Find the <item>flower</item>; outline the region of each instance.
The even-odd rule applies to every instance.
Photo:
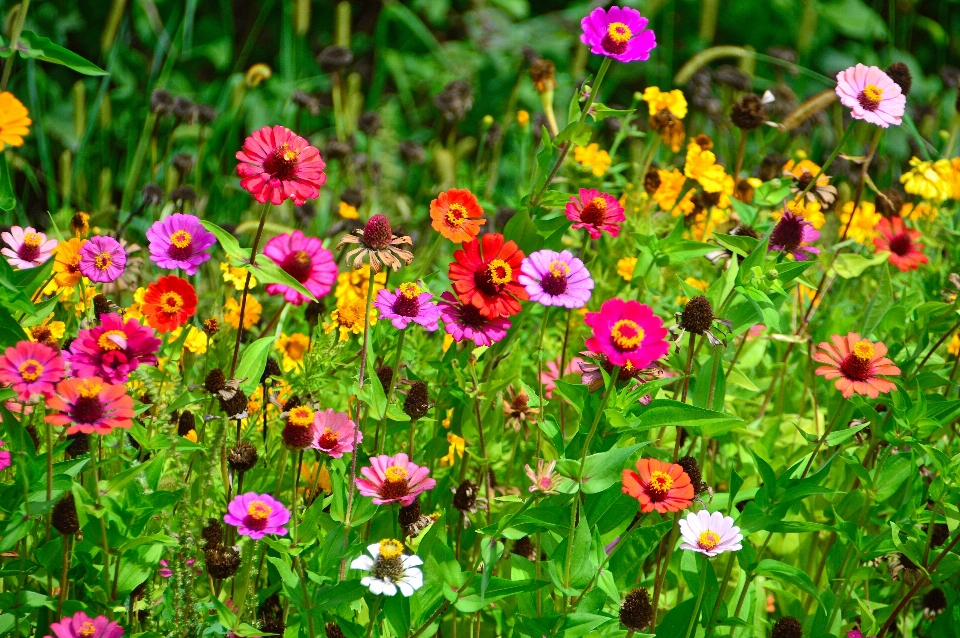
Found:
[[[102,283],[112,282],[122,275],[127,259],[127,255],[124,249],[116,239],[108,236],[94,236],[83,244],[78,251],[79,257],[79,269],[82,275],[95,282]]]
[[[337,278],[337,286],[334,293],[338,301],[349,295],[365,300],[366,298],[371,272],[369,264],[365,264],[359,269],[340,273]],[[387,272],[381,272],[374,275],[373,289],[372,291],[375,296],[379,290],[385,288]]]
[[[105,616],[90,617],[81,611],[70,617],[61,618],[59,622],[50,624],[50,629],[55,636],[47,636],[44,638],[121,638],[124,634],[124,630],[116,622],[112,622]]]
[[[205,332],[192,325],[187,327],[188,333],[182,344],[183,349],[195,354],[206,354],[208,345],[208,338]],[[169,333],[168,343],[174,343],[181,337],[183,328],[178,327]]]
[[[345,341],[349,339],[350,334],[362,335],[366,321],[371,325],[377,324],[377,308],[371,308],[365,323],[364,317],[366,310],[365,299],[351,295],[338,299],[337,306],[331,313],[332,322],[326,325],[324,332],[328,333],[335,329],[339,329],[339,341]]]
[[[546,306],[560,306],[568,308],[579,308],[584,306],[589,299],[594,286],[594,282],[582,261],[574,257],[568,249],[560,252],[544,249],[531,254],[522,260],[518,281],[525,289],[531,300]]]
[[[134,415],[133,400],[127,393],[125,385],[109,385],[96,376],[82,379],[72,378],[61,381],[56,385],[56,394],[47,399],[47,409],[59,411],[46,415],[46,422],[58,426],[68,426],[67,435],[79,432],[86,434],[108,434],[115,428],[130,429]]]
[[[688,143],[684,172],[685,176],[698,182],[706,193],[722,192],[726,175],[722,166],[716,163],[716,155],[711,151],[697,144],[699,137]]]
[[[818,345],[819,351],[812,356],[815,361],[826,364],[816,369],[816,374],[823,376],[828,380],[836,379],[835,385],[845,398],[858,394],[876,398],[882,393],[889,393],[896,388],[895,384],[877,375],[900,375],[900,370],[891,360],[885,357],[888,348],[881,342],[874,343],[861,338],[859,334],[851,332],[846,336],[835,335],[831,336],[832,343],[822,342]]]
[[[243,324],[244,329],[249,329],[260,320],[262,312],[262,306],[258,300],[252,295],[248,293],[246,297],[246,304],[244,309]],[[240,304],[234,297],[228,297],[224,304],[224,320],[235,329],[239,329],[240,313]]]
[[[5,91],[0,94],[0,152],[8,145],[18,147],[24,144],[23,137],[29,134],[29,127],[33,121],[28,117],[29,113],[25,106],[10,92]]]
[[[522,430],[526,433],[529,424],[536,420],[540,410],[529,406],[529,397],[523,389],[516,390],[513,386],[509,386],[503,397],[502,402],[504,417],[504,428],[512,427],[516,433]]]
[[[449,444],[448,454],[440,459],[441,466],[453,466],[458,454],[462,459],[465,449],[465,439],[453,433],[447,433],[446,437]]]
[[[846,228],[848,224],[847,237],[853,239],[861,244],[866,244],[876,236],[876,228],[882,218],[880,214],[876,212],[875,205],[870,202],[862,201],[856,209],[851,223],[851,213],[853,209],[853,201],[848,201],[843,205],[841,216],[841,228]]]
[[[478,308],[470,304],[463,303],[450,292],[444,292],[438,304],[446,332],[458,342],[468,339],[473,340],[476,346],[489,346],[503,339],[512,323],[505,317],[488,318],[483,316]]]
[[[160,333],[170,332],[175,328],[185,324],[187,320],[195,314],[198,300],[196,293],[192,285],[186,280],[174,275],[167,275],[150,284],[146,289],[140,309],[148,324]]]
[[[405,453],[399,453],[395,456],[379,455],[370,459],[371,466],[362,467],[361,472],[365,478],[355,478],[356,484],[361,495],[373,497],[372,503],[376,505],[398,502],[403,506],[408,506],[423,492],[436,486],[436,481],[428,477],[430,470],[426,467],[420,467],[410,461]]]
[[[629,282],[632,280],[634,271],[638,262],[638,258],[634,257],[625,257],[618,260],[617,265],[617,272],[625,281]]]
[[[11,466],[11,454],[9,451],[0,449],[0,472],[7,468]],[[0,442],[0,448],[3,448],[5,444],[1,439]]]
[[[812,201],[808,200],[801,202],[797,200],[785,201],[785,209],[798,216],[802,216],[814,229],[819,231],[826,223],[826,219],[822,211],[822,207],[820,202],[816,200]],[[772,213],[773,221],[779,221],[783,213],[783,209],[775,209]]]
[[[625,301],[617,297],[603,303],[599,312],[586,313],[585,323],[593,329],[593,336],[586,341],[587,348],[593,352],[605,355],[613,366],[625,366],[629,364],[641,370],[668,353],[669,345],[665,338],[668,332],[660,318],[654,314],[650,307],[633,300]]]
[[[951,183],[945,176],[949,176],[953,173],[951,163],[948,159],[922,161],[916,157],[912,157],[909,163],[912,168],[901,175],[900,179],[906,193],[920,196],[924,199],[937,203],[941,203],[953,195],[953,187]]]
[[[65,377],[64,361],[57,350],[45,344],[25,340],[18,342],[15,346],[6,348],[5,353],[0,356],[0,383],[10,384],[21,402],[33,401],[41,397],[49,399],[54,393],[55,385]]]
[[[363,439],[362,433],[345,412],[335,412],[331,407],[325,411],[319,411],[315,413],[313,427],[314,437],[312,447],[327,453],[331,458],[341,458],[345,452],[353,452]]]
[[[151,258],[160,268],[171,269],[182,268],[187,275],[194,275],[201,264],[210,259],[210,255],[207,249],[217,242],[215,236],[204,228],[197,216],[177,213],[154,223],[146,232]]]
[[[29,269],[45,263],[52,255],[58,244],[57,239],[48,239],[44,233],[37,231],[32,227],[23,228],[19,226],[12,226],[9,232],[3,232],[0,236],[8,246],[0,251],[6,257],[11,266],[18,269]],[[0,148],[2,148],[2,129],[0,129]],[[0,98],[8,93],[2,93]]]
[[[618,236],[621,222],[625,221],[624,209],[616,199],[610,195],[594,189],[579,189],[579,197],[572,195],[566,206],[565,211],[567,218],[574,222],[572,229],[585,228],[592,239],[598,239],[604,230],[613,237]]]
[[[899,216],[905,220],[916,221],[932,221],[938,218],[939,212],[938,208],[927,201],[922,201],[915,203],[904,203],[899,212]]]
[[[220,270],[223,272],[222,277],[225,283],[232,284],[236,291],[243,291],[245,286],[246,279],[249,272],[245,269],[240,267],[235,267],[226,262],[220,262]],[[250,274],[249,284],[246,286],[249,291],[256,287],[257,281],[255,277]]]
[[[528,489],[529,492],[539,491],[545,494],[549,494],[556,493],[556,489],[559,485],[560,481],[559,477],[554,475],[553,471],[556,465],[556,461],[551,461],[546,463],[541,458],[537,462],[537,470],[535,471],[531,468],[529,464],[525,465],[525,471],[532,484]]]
[[[907,228],[900,217],[882,218],[876,228],[881,236],[872,238],[877,251],[890,253],[889,261],[903,272],[917,269],[922,264],[929,263],[929,259],[923,252],[924,244],[917,242],[920,236],[920,231]]]
[[[598,177],[602,177],[608,170],[612,160],[607,151],[599,149],[598,143],[592,143],[585,147],[580,146],[574,147],[574,159],[585,168],[591,170],[594,176]]]
[[[517,111],[516,117],[517,123],[521,128],[525,128],[529,125],[530,119],[530,115],[528,111],[522,109]]]
[[[337,277],[337,268],[333,253],[322,247],[321,239],[306,237],[299,229],[289,233],[285,233],[272,238],[264,248],[264,254],[289,275],[302,284],[317,298],[328,295]],[[298,306],[311,299],[293,288],[281,284],[270,283],[265,287],[269,295],[283,295],[286,301]]]
[[[74,375],[81,378],[90,377],[98,377],[111,384],[121,384],[126,382],[130,374],[142,364],[149,365],[157,365],[156,354],[161,344],[152,328],[143,326],[134,318],[125,320],[115,313],[101,315],[101,325],[81,330],[65,355]]]
[[[622,491],[639,501],[642,512],[647,513],[655,510],[660,513],[681,511],[689,507],[695,495],[693,486],[688,475],[679,464],[663,463],[655,459],[639,459],[636,464],[637,473],[627,468],[622,471]]]
[[[415,591],[423,586],[423,573],[418,567],[424,563],[417,555],[407,555],[403,553],[404,546],[399,540],[386,539],[367,547],[368,555],[364,554],[353,560],[350,565],[351,569],[361,570],[370,573],[361,579],[361,585],[368,587],[373,594],[380,595],[395,596],[398,590],[406,597],[412,596]]]
[[[413,253],[400,247],[405,245],[412,248],[412,242],[410,236],[399,236],[393,235],[391,224],[386,216],[378,214],[371,217],[363,229],[356,230],[342,238],[337,247],[338,249],[346,244],[359,244],[359,246],[349,251],[346,256],[347,260],[353,259],[353,268],[358,270],[362,266],[364,257],[368,257],[370,266],[375,273],[379,273],[385,265],[389,266],[395,271],[399,270],[402,262],[408,266],[413,260]]]
[[[170,567],[170,563],[167,559],[162,559],[158,562],[161,566],[157,573],[163,578],[168,578],[172,577],[174,572]],[[178,559],[183,562],[184,562],[187,567],[195,565],[195,559],[190,558],[185,561],[183,561],[182,555],[178,554]],[[195,431],[191,430],[191,431],[195,440],[196,436]],[[203,572],[198,570],[198,574]]]
[[[571,358],[564,368],[562,375],[559,374],[560,370],[561,355],[555,360],[546,361],[546,370],[542,370],[540,381],[543,385],[544,396],[549,399],[553,399],[553,392],[556,387],[556,381],[560,378],[579,370],[583,360],[578,357]]]
[[[608,11],[599,6],[581,20],[582,29],[581,42],[590,47],[593,54],[609,57],[623,63],[639,60],[644,61],[649,59],[650,51],[657,46],[654,31],[646,29],[648,22],[636,9],[613,6]]]
[[[475,239],[486,220],[482,219],[483,210],[474,194],[466,189],[450,189],[438,195],[430,204],[430,214],[433,228],[446,238],[457,244]]]
[[[317,148],[309,145],[308,141],[282,126],[277,125],[272,127],[266,126],[252,133],[246,139],[242,150],[236,153],[236,157],[240,162],[237,167],[242,186],[260,203],[268,202],[278,205],[291,197],[297,207],[319,196],[319,190],[326,182],[325,165]]]
[[[791,193],[797,194],[805,190],[814,177],[818,175],[816,183],[805,196],[809,203],[819,200],[827,206],[835,201],[838,189],[830,184],[830,177],[821,173],[821,167],[807,158],[795,163],[791,158],[783,167],[783,175],[792,181]]]
[[[669,171],[658,169],[657,173],[659,177],[659,185],[651,197],[656,201],[662,210],[669,210],[673,209],[679,196],[683,186],[686,180],[686,176],[678,169],[674,169]]]
[[[61,288],[71,288],[76,286],[82,277],[80,270],[80,250],[87,241],[79,238],[72,238],[58,244],[54,256],[53,274],[55,284]]]
[[[740,533],[740,528],[734,525],[734,519],[719,512],[710,513],[706,509],[695,513],[690,513],[683,519],[679,521],[682,542],[679,548],[699,552],[709,557],[713,557],[728,551],[736,551],[742,548],[741,542],[744,536]]]
[[[785,204],[780,219],[771,232],[768,250],[789,253],[798,261],[804,261],[820,253],[820,249],[808,245],[820,238],[820,233],[801,215],[795,214],[791,208]]]
[[[374,303],[382,318],[391,320],[393,326],[399,330],[405,329],[411,322],[415,322],[431,332],[437,330],[439,326],[440,311],[436,304],[431,302],[433,295],[424,291],[418,283],[406,282],[401,284],[393,293],[384,289],[380,290]]]
[[[281,336],[276,340],[275,345],[276,349],[282,353],[282,367],[285,372],[290,371],[298,367],[302,367],[305,355],[309,348],[310,343],[310,339],[307,335],[300,333],[295,333],[289,336],[281,332]]]
[[[339,201],[338,214],[341,218],[353,220],[359,219],[359,213],[356,207],[349,204],[343,201]]]
[[[652,86],[648,86],[644,91],[641,98],[648,104],[649,114],[652,118],[663,109],[667,109],[675,117],[682,120],[686,116],[688,109],[688,104],[681,90],[677,89],[666,92],[662,92],[658,87]]]
[[[487,318],[510,317],[520,312],[520,301],[528,298],[527,291],[516,281],[524,255],[513,240],[505,242],[503,234],[489,233],[480,238],[464,243],[463,248],[454,252],[454,260],[449,267],[449,277],[461,302],[475,306],[482,316]]]
[[[885,73],[877,67],[859,64],[837,73],[837,86],[835,90],[842,104],[851,109],[851,116],[885,128],[892,124],[900,126],[905,109],[906,96],[902,92],[900,87]]]
[[[268,494],[258,494],[254,492],[248,492],[234,498],[228,506],[228,512],[222,519],[229,525],[237,527],[237,534],[248,536],[254,540],[260,539],[267,534],[285,535],[289,532],[284,526],[290,521],[290,512],[285,506]]]

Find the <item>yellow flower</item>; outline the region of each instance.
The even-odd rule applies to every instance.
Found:
[[[191,325],[189,328],[187,336],[183,344],[183,348],[195,354],[205,354],[207,350],[207,335],[202,331]],[[182,327],[178,327],[169,334],[168,343],[172,343],[179,339],[182,333]]]
[[[797,287],[797,291],[798,301],[804,304],[808,303],[813,300],[816,293],[816,289],[807,286],[801,283]],[[817,297],[814,302],[814,306],[819,306],[822,297]]]
[[[528,126],[530,119],[530,114],[525,110],[520,109],[517,113],[517,122],[519,126],[524,128]]]
[[[617,261],[617,272],[625,281],[629,282],[632,280],[634,271],[638,260],[636,257],[625,257]]]
[[[876,234],[875,227],[883,217],[876,211],[873,203],[864,201],[860,205],[853,216],[854,221],[850,222],[851,214],[853,210],[853,201],[845,203],[842,209],[840,231],[849,223],[851,224],[846,237],[853,239],[862,245],[870,242]]]
[[[947,348],[949,354],[956,356],[960,353],[960,334],[955,333]]]
[[[907,203],[903,204],[899,213],[901,218],[914,221],[934,221],[938,216],[938,208],[934,206],[928,201],[922,201],[917,203]]]
[[[707,281],[690,277],[686,278],[683,282],[703,292],[707,291],[710,285]],[[680,295],[676,300],[677,304],[683,304],[688,302],[690,300],[685,296]]]
[[[198,438],[197,433],[195,429],[191,429],[182,437],[194,443],[198,443]]]
[[[60,293],[60,300],[68,308],[72,308],[76,316],[80,316],[87,312],[88,306],[92,304],[97,292],[94,286],[88,285],[84,287],[85,295],[85,299],[80,299],[78,292],[78,288],[64,288]]]
[[[257,63],[250,67],[245,76],[245,82],[247,87],[253,88],[258,86],[263,81],[270,78],[272,75],[272,71],[269,66],[263,63]]]
[[[953,169],[950,161],[945,159],[934,161],[922,161],[914,156],[910,161],[912,169],[901,176],[900,181],[903,185],[906,192],[938,203],[944,201],[953,195],[953,187],[951,182]]]
[[[362,334],[364,327],[364,315],[366,303],[364,298],[348,294],[338,300],[336,309],[331,314],[331,322],[325,326],[325,332],[329,333],[335,329],[339,329],[339,341],[345,341],[349,339],[350,334]],[[370,307],[369,320],[370,325],[376,324],[376,307]]]
[[[726,174],[722,166],[716,164],[716,155],[711,151],[702,149],[694,140],[688,143],[684,174],[688,177],[699,182],[706,192],[717,192],[722,191],[724,178]]]
[[[795,200],[788,203],[787,206],[791,213],[802,216],[804,219],[812,224],[814,228],[818,230],[825,224],[826,220],[819,201],[810,201],[805,198],[802,202]],[[782,216],[782,209],[778,208],[773,210],[772,216],[774,221],[779,221]]]
[[[134,303],[124,311],[124,317],[134,318],[141,321],[143,316],[140,309],[144,299],[145,291],[144,287],[138,287],[134,294]]]
[[[464,453],[465,445],[465,439],[453,433],[447,433],[447,439],[450,444],[448,454],[440,459],[441,466],[451,466],[454,464],[457,453],[462,459]]]
[[[446,417],[442,420],[441,425],[446,429],[450,428],[452,416],[454,412],[454,408],[449,408],[446,413]]]
[[[726,209],[731,207],[730,199],[734,194],[736,184],[732,175],[725,174],[721,182],[720,196],[717,207],[722,209]]]
[[[338,211],[340,217],[346,219],[359,219],[359,214],[357,208],[341,200]]]
[[[54,313],[51,312],[39,325],[33,326],[26,329],[28,337],[31,341],[46,343],[57,342],[62,339],[65,333],[65,323],[61,321],[53,321]]]
[[[728,212],[718,207],[714,207],[709,210],[698,213],[690,224],[689,237],[698,241],[705,241],[709,239],[715,229],[726,222],[729,218]]]
[[[0,152],[8,145],[17,147],[22,146],[24,142],[23,137],[29,134],[29,127],[33,121],[28,117],[29,113],[25,106],[11,93],[6,91],[0,94]]]
[[[442,346],[442,350],[445,354],[449,350],[450,346],[454,343],[453,335],[448,333],[444,335]]]
[[[223,274],[223,280],[227,283],[233,284],[234,288],[238,291],[243,291],[247,274],[245,269],[233,266],[225,262],[220,262],[220,268]],[[248,289],[253,290],[257,284],[257,279],[251,275]]]
[[[600,177],[606,173],[612,161],[608,153],[604,150],[600,150],[598,143],[592,143],[585,147],[577,146],[574,150],[574,159],[585,168],[591,169],[595,176]]]
[[[952,192],[951,197],[954,199],[960,199],[960,157],[950,159],[951,171],[949,177],[945,177],[950,184]]]
[[[86,241],[78,238],[72,238],[58,244],[55,250],[53,269],[55,286],[59,288],[72,288],[78,284],[82,276],[79,269],[79,251]]]
[[[366,298],[370,275],[370,268],[369,264],[364,264],[360,269],[338,274],[335,296],[338,302],[347,296],[359,298],[365,300]],[[386,271],[375,274],[373,293],[375,297],[377,292],[385,287],[386,281]]]
[[[276,349],[282,353],[282,367],[284,371],[290,371],[299,366],[302,366],[302,362],[310,344],[310,340],[307,335],[300,333],[295,333],[289,336],[282,333],[275,343]]]
[[[674,208],[677,199],[686,180],[686,176],[677,169],[669,171],[658,169],[658,173],[660,178],[660,185],[651,197],[659,204],[661,209],[666,210],[670,210]]]
[[[696,208],[696,204],[693,202],[694,190],[691,188],[670,212],[672,217],[687,216],[691,215]]]
[[[668,92],[662,92],[658,87],[650,86],[643,93],[642,98],[648,105],[650,117],[655,115],[661,110],[666,108],[678,119],[684,119],[687,113],[688,105],[683,93],[677,89],[672,90]]]
[[[253,295],[248,294],[243,319],[244,329],[248,329],[260,320],[262,311],[262,306]],[[240,303],[232,297],[229,297],[224,304],[224,320],[235,329],[239,329],[240,313]]]

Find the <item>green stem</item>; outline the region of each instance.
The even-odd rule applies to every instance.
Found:
[[[703,597],[705,592],[706,580],[706,570],[702,568],[698,570],[700,572],[699,577],[700,582],[699,589],[694,609],[684,638],[691,638],[700,610]]]
[[[381,596],[376,596],[373,605],[370,609],[370,617],[366,633],[366,638],[370,638],[372,634],[374,626],[375,626],[381,602]]]
[[[12,52],[4,66],[2,81],[0,81],[0,92],[6,91],[7,86],[10,78],[14,61],[16,57],[18,42],[23,28],[31,0],[22,0],[11,34],[9,48]]]
[[[393,393],[399,373],[399,367],[402,355],[402,351],[405,339],[406,330],[400,330],[394,359],[393,370],[388,388],[385,388],[386,404],[383,416],[379,424],[375,436],[374,445],[374,449],[379,455],[386,437],[386,430],[387,414],[392,398]],[[383,439],[381,439],[381,431]]]
[[[835,413],[835,414],[831,421],[826,428],[822,437],[820,437],[801,475],[801,479],[805,478],[813,463],[817,454],[828,436],[832,431],[843,412],[846,405],[847,398],[843,398]]]
[[[364,317],[363,315],[364,328],[362,340],[361,357],[359,370],[358,391],[362,389],[364,384],[368,350],[369,344],[369,317],[373,300],[373,294],[376,274],[371,265],[366,296],[366,307]]]
[[[818,180],[825,172],[832,163],[853,131],[855,120],[852,119],[831,154],[814,177],[800,194],[794,199],[802,200],[806,195],[816,184]],[[852,218],[853,213],[850,214]]]
[[[238,359],[240,345],[244,329],[244,317],[252,272],[248,268],[240,304],[237,332],[230,371],[230,378],[232,378],[235,372]],[[255,267],[256,263],[256,258],[267,214],[271,204],[267,201],[262,208],[257,231],[251,248],[250,265]],[[239,420],[238,422],[238,434],[239,432]]]

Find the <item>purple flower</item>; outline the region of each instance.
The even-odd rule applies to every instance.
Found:
[[[159,562],[161,567],[158,571],[159,575],[164,578],[168,578],[172,577],[173,573],[169,563],[166,559],[161,559]],[[186,566],[193,566],[195,562],[195,559],[191,558],[186,561]],[[178,553],[178,558],[182,559],[182,555]],[[199,570],[196,570],[198,574],[203,573]]]
[[[581,42],[590,47],[593,54],[607,56],[624,63],[639,60],[648,60],[651,50],[656,47],[655,33],[646,29],[648,22],[636,9],[613,6],[608,11],[599,6],[581,20],[582,29]]]
[[[115,281],[123,272],[127,260],[127,256],[121,244],[114,238],[107,236],[94,236],[81,247],[79,253],[79,269],[82,275],[94,282],[103,283],[109,283]]]
[[[260,495],[254,492],[249,492],[238,496],[228,505],[228,514],[224,515],[224,520],[227,524],[237,527],[237,534],[248,536],[252,539],[257,540],[268,534],[286,535],[289,531],[283,526],[290,521],[291,512],[278,501],[268,494]]]
[[[447,332],[452,335],[455,341],[460,342],[466,339],[472,339],[476,346],[488,346],[503,339],[511,325],[509,319],[504,317],[488,318],[481,315],[479,309],[472,305],[461,303],[450,291],[442,294],[442,300],[437,303]]]
[[[566,250],[559,253],[548,248],[532,253],[523,260],[518,281],[526,290],[531,300],[546,306],[562,306],[568,308],[582,308],[590,298],[594,283],[583,262]]]
[[[0,471],[4,470],[11,465],[11,455],[9,451],[0,449]],[[5,443],[0,439],[0,448],[4,447]]]
[[[159,267],[167,269],[182,268],[187,275],[195,274],[199,266],[211,257],[207,249],[216,242],[215,236],[204,228],[198,218],[192,215],[177,213],[155,223],[146,231],[151,258]]]
[[[390,319],[394,327],[401,330],[406,328],[412,320],[431,332],[439,328],[440,309],[432,302],[433,296],[430,292],[424,292],[418,283],[409,282],[401,284],[393,293],[381,288],[375,301],[375,305],[382,318]]]
[[[792,254],[797,261],[804,261],[821,252],[818,248],[806,244],[815,241],[820,238],[820,233],[801,215],[795,214],[785,205],[784,211],[779,221],[772,231],[770,238],[769,249]]]
[[[838,73],[836,93],[843,105],[851,109],[851,116],[885,128],[891,124],[900,125],[905,111],[906,98],[899,85],[878,67],[859,64]]]
[[[682,541],[681,548],[698,552],[709,557],[713,557],[727,551],[736,551],[741,549],[743,536],[731,517],[725,516],[720,512],[709,513],[706,509],[695,513],[690,513],[683,519],[679,521],[679,525]]]
[[[112,622],[105,616],[99,616],[91,618],[81,611],[70,617],[64,617],[59,622],[51,624],[50,628],[56,638],[119,638],[124,635],[124,631],[116,622]],[[44,638],[54,638],[48,635]]]

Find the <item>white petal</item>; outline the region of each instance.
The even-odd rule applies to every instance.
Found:
[[[397,586],[390,582],[383,582],[383,589],[382,593],[388,596],[392,596],[396,595],[397,591]]]
[[[414,592],[414,588],[405,582],[401,581],[397,583],[397,585],[401,593],[406,597],[410,597]]]
[[[420,589],[423,585],[423,574],[421,570],[415,568],[411,568],[406,571],[403,581],[411,585],[415,589]]]
[[[403,567],[408,568],[416,567],[423,564],[423,560],[419,557],[415,555],[407,555],[403,557]]]
[[[372,558],[366,555],[362,555],[352,561],[350,566],[352,570],[353,569],[368,571],[373,567],[374,561]]]
[[[765,105],[771,103],[775,101],[775,96],[770,90],[766,90],[763,95],[761,99],[761,103]]]
[[[379,595],[383,593],[387,585],[384,581],[377,579],[369,578],[370,582],[368,584],[371,593]]]
[[[380,549],[379,543],[375,543],[368,546],[367,551],[375,558],[379,557]]]

